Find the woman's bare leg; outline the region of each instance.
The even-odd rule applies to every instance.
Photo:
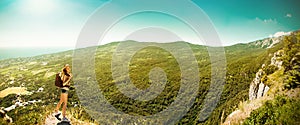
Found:
[[[57,105],[55,109],[56,114],[57,113],[59,109],[60,108],[62,103],[63,103],[63,94],[61,94],[60,99],[60,100]]]
[[[67,102],[68,98],[68,94],[66,93],[64,93],[62,94],[63,100],[64,105],[63,103],[62,114],[64,118],[66,114]]]

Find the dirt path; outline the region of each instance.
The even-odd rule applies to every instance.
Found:
[[[54,114],[50,114],[52,115],[47,116],[45,120],[45,125],[57,125],[60,121],[56,119],[56,118],[52,116]]]
[[[67,115],[67,119],[68,117],[70,121],[69,123],[67,122],[62,122],[58,120],[54,117],[54,114],[51,114],[47,116],[45,120],[45,125],[96,125],[96,124],[83,121],[76,119],[70,115]],[[62,115],[60,115],[61,120],[62,119]]]
[[[4,90],[0,91],[0,98],[6,97],[7,95],[12,94],[17,94],[24,95],[29,94],[31,93],[27,91],[25,87],[9,87],[11,88],[7,88]]]

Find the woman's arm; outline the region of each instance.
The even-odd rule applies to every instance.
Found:
[[[72,75],[71,73],[69,77],[65,75],[63,82],[64,80],[65,82],[63,84],[63,86],[68,85],[72,77]]]

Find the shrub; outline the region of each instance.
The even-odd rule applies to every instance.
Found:
[[[299,118],[300,120],[300,100],[290,99],[288,97],[282,96],[278,96],[274,99],[276,100],[270,100],[266,102],[263,106],[258,109],[251,112],[250,117],[245,120],[244,124],[247,125],[255,125],[259,124],[274,125],[281,125],[279,124],[288,125],[299,125],[300,123]]]
[[[285,74],[287,74],[285,80],[285,87],[286,89],[290,89],[295,88],[300,86],[300,72],[296,70],[290,70]]]
[[[269,65],[265,67],[264,70],[267,75],[274,73],[277,69],[278,71],[278,67],[274,65]]]

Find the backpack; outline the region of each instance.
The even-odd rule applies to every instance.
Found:
[[[55,86],[59,87],[63,87],[63,81],[61,80],[60,73],[57,73],[56,75],[55,82]]]

